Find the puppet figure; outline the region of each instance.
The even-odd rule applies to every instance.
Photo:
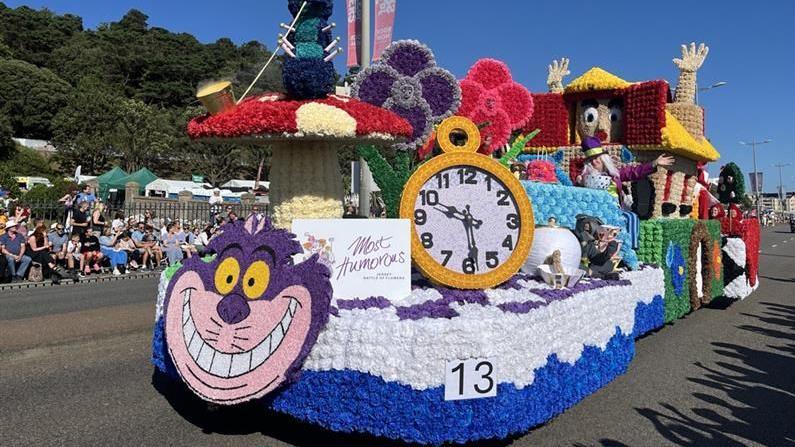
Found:
[[[577,177],[578,183],[583,186],[595,189],[604,189],[617,198],[621,208],[630,209],[632,202],[632,197],[623,190],[624,182],[637,181],[653,173],[656,166],[671,166],[674,162],[674,158],[665,154],[661,155],[653,161],[635,166],[625,166],[620,169],[616,168],[610,155],[602,146],[598,138],[592,137],[586,137],[582,144],[585,160],[583,171],[581,175]]]

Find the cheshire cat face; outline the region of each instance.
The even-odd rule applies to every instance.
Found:
[[[233,404],[262,397],[289,379],[296,371],[316,340],[318,332],[328,320],[328,310],[332,292],[328,268],[317,262],[317,255],[298,265],[293,265],[291,256],[302,250],[293,235],[284,230],[273,229],[267,220],[258,220],[253,216],[242,222],[224,225],[222,234],[211,241],[209,247],[218,254],[212,262],[205,262],[197,256],[187,259],[169,283],[165,303],[166,340],[173,363],[186,384],[203,399],[220,404]]]

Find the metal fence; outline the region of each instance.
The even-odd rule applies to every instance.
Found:
[[[243,219],[253,212],[268,214],[268,204],[256,203],[252,204],[226,203],[212,207],[207,202],[184,202],[160,200],[147,202],[141,201],[118,204],[106,204],[106,209],[103,213],[105,218],[109,222],[114,219],[119,211],[125,218],[132,217],[139,221],[148,216],[162,223],[176,220],[192,226],[199,226],[214,222],[216,215],[227,216],[231,211]],[[43,219],[47,225],[54,222],[66,223],[67,211],[63,204],[56,202],[34,202],[20,205],[30,207],[30,220]],[[10,217],[14,215],[13,207],[9,212]]]

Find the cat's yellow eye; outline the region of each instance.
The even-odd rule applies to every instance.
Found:
[[[230,257],[223,260],[217,268],[215,274],[215,288],[220,294],[225,295],[231,292],[237,283],[240,275],[240,267],[238,261],[235,259]]]
[[[256,261],[251,264],[245,273],[243,279],[243,290],[247,298],[251,300],[259,298],[265,291],[269,283],[270,275],[270,270],[268,265],[263,261]]]

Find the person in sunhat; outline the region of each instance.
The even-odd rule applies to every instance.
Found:
[[[26,254],[25,237],[18,234],[17,223],[11,219],[5,225],[6,233],[0,237],[0,250],[6,261],[8,271],[12,278],[12,282],[22,281],[27,269],[31,262],[31,258]]]
[[[666,154],[662,154],[658,158],[651,162],[633,166],[628,165],[618,169],[606,149],[602,147],[598,138],[588,136],[583,139],[582,148],[585,160],[582,174],[577,177],[578,184],[589,188],[606,190],[617,199],[620,206],[624,209],[630,209],[632,204],[632,197],[623,190],[623,183],[635,181],[642,179],[653,173],[657,166],[670,166],[675,162],[674,158]]]

